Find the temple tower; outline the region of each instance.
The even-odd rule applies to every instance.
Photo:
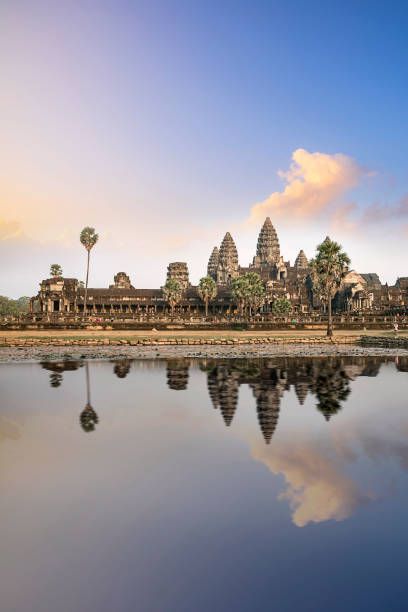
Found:
[[[275,229],[269,217],[267,217],[261,229],[258,239],[257,245],[256,260],[261,264],[274,264],[280,261],[280,249],[278,237]]]
[[[219,250],[216,246],[214,248],[209,259],[207,269],[207,275],[211,277],[215,280],[217,280],[217,273],[219,261]]]
[[[300,250],[300,251],[295,261],[295,262],[294,266],[299,270],[306,270],[308,267],[308,261],[305,254],[303,250]]]
[[[118,272],[114,277],[114,284],[109,286],[110,289],[128,289],[132,288],[129,276],[124,272]]]
[[[177,280],[185,291],[189,285],[189,274],[188,270],[187,263],[183,262],[174,262],[169,264],[167,270],[167,280]]]
[[[232,279],[238,276],[238,253],[234,242],[229,232],[226,232],[219,251],[219,259],[217,273],[217,283],[223,285],[229,285]]]

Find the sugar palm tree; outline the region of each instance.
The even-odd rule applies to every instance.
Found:
[[[86,248],[87,252],[87,268],[85,289],[84,304],[84,313],[86,313],[87,294],[88,288],[89,267],[90,263],[90,252],[91,250],[98,240],[99,236],[95,233],[95,229],[86,225],[81,232],[80,237],[80,241],[82,245]]]
[[[314,286],[314,290],[318,292],[320,296],[324,298],[327,303],[328,311],[328,319],[327,334],[330,338],[333,334],[332,317],[332,301],[336,293],[342,285],[344,277],[347,273],[350,259],[346,253],[342,251],[341,245],[327,237],[321,244],[317,246],[317,253],[315,258],[311,260],[310,264],[311,276]]]
[[[212,277],[207,276],[200,279],[197,291],[198,291],[199,297],[204,301],[205,307],[205,316],[208,317],[208,303],[216,297],[217,293],[216,283]]]
[[[174,311],[174,307],[180,299],[183,292],[182,287],[179,281],[175,279],[170,279],[166,281],[165,285],[161,287],[162,292],[165,299],[169,304],[171,308],[173,315]]]
[[[58,264],[51,264],[50,269],[50,275],[55,278],[58,278],[62,276],[63,272],[62,267]]]
[[[248,298],[249,290],[249,285],[248,280],[245,275],[243,276],[239,276],[233,279],[230,286],[230,290],[233,298],[239,307],[241,316],[243,315],[245,305]]]
[[[249,314],[252,315],[252,309],[256,310],[264,303],[265,290],[260,277],[258,273],[249,272],[245,274],[248,284],[248,294],[247,299],[249,307]]]

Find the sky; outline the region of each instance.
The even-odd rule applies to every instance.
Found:
[[[393,284],[398,276],[408,275],[405,253],[408,234],[407,88],[408,66],[408,10],[405,2],[374,3],[361,1],[334,3],[291,1],[117,1],[15,2],[4,0],[0,8],[0,49],[2,84],[0,96],[0,219],[1,295],[35,295],[52,262],[61,264],[65,276],[85,279],[86,253],[78,238],[83,226],[94,226],[100,238],[92,253],[90,287],[108,287],[117,271],[125,271],[137,289],[162,286],[169,261],[187,261],[192,284],[204,276],[211,251],[229,230],[237,245],[240,264],[246,266],[255,254],[258,232],[268,214],[278,232],[283,258],[292,262],[301,248],[309,258],[326,235],[341,243],[359,272],[378,272],[382,281]]]

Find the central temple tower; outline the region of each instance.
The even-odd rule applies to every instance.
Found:
[[[256,256],[254,259],[254,265],[265,264],[272,265],[280,261],[280,247],[278,237],[275,229],[269,217],[267,217],[262,227],[258,238]]]

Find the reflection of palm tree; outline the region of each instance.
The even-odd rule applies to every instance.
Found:
[[[319,364],[318,374],[313,379],[311,386],[312,391],[314,392],[318,401],[317,408],[325,417],[328,422],[332,415],[340,411],[341,407],[341,402],[346,400],[350,392],[349,382],[349,378],[342,367],[342,363],[338,360],[334,360],[323,364]]]
[[[87,361],[85,365],[86,369],[87,397],[87,403],[84,409],[80,415],[80,423],[82,427],[85,432],[90,432],[95,430],[95,426],[98,424],[99,420],[97,414],[91,405],[90,394],[89,366]]]

